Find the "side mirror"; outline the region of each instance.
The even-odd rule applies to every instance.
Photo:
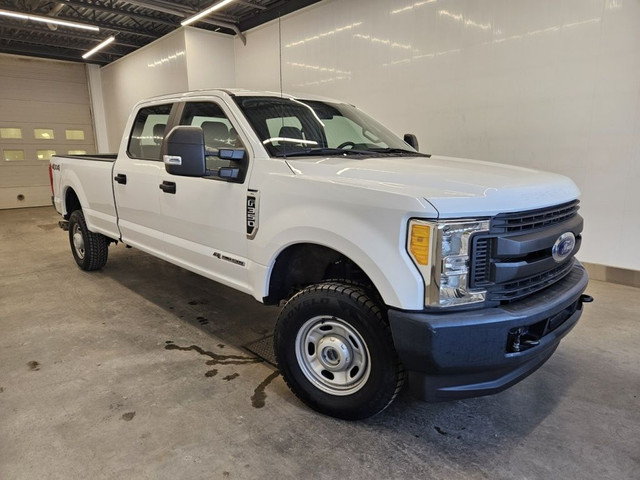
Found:
[[[416,135],[407,133],[408,134],[404,134],[404,142],[411,146],[412,147],[417,151],[419,151],[418,139],[417,139]]]
[[[170,174],[175,175],[200,177],[206,175],[205,154],[205,144],[203,131],[201,127],[186,126],[175,126],[165,137],[163,141],[163,151],[167,153],[163,157],[166,171]]]

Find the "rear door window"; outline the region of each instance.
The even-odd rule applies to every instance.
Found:
[[[128,153],[130,157],[138,159],[155,160],[160,160],[162,142],[173,104],[165,104],[146,107],[140,109],[135,119],[130,138],[128,148]]]

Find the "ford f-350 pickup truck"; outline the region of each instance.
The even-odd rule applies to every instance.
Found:
[[[50,163],[54,206],[64,218],[74,259],[82,270],[98,270],[106,264],[109,244],[119,241],[246,293],[267,305],[285,302],[275,329],[274,348],[283,379],[302,401],[319,412],[346,419],[361,419],[382,411],[395,397],[407,377],[415,395],[430,402],[497,393],[529,375],[547,360],[581,316],[588,278],[584,268],[574,257],[580,246],[583,221],[578,212],[578,189],[569,178],[530,169],[418,153],[417,139],[408,133],[403,140],[353,106],[325,99],[236,90],[209,90],[157,97],[137,103],[131,114],[117,155],[53,157]]]

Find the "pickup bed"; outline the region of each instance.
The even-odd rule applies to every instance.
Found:
[[[283,379],[303,402],[320,412],[342,418],[357,419],[375,415],[391,403],[407,378],[413,392],[421,399],[436,401],[496,393],[526,377],[550,357],[563,337],[577,323],[586,302],[587,273],[574,256],[580,248],[582,228],[577,187],[566,177],[524,168],[421,154],[413,134],[401,139],[352,105],[326,99],[237,90],[210,90],[158,97],[140,102],[133,108],[117,155],[53,157],[50,162],[54,207],[63,216],[75,262],[85,271],[105,267],[110,243],[119,241],[248,294],[264,304],[284,304],[276,326],[274,348]]]

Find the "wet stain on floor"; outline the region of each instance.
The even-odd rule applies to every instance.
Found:
[[[40,366],[39,362],[35,361],[29,361],[27,364],[31,371],[36,371],[40,370]]]
[[[242,355],[223,355],[208,351],[196,345],[184,346],[180,346],[176,344],[171,340],[166,340],[164,349],[168,350],[193,351],[199,354],[211,358],[206,361],[206,365],[245,365],[259,363],[263,363],[264,359]],[[251,400],[253,408],[261,408],[265,406],[265,401],[267,397],[266,388],[272,381],[280,375],[279,371],[275,371],[268,375],[254,390]],[[222,378],[226,381],[230,381],[240,376],[237,371]],[[205,373],[205,377],[215,377],[218,373],[218,369],[211,369]],[[219,344],[218,347],[222,348],[224,344]]]
[[[261,363],[262,359],[240,355],[221,355],[210,351],[206,351],[199,346],[193,345],[186,347],[179,346],[171,341],[167,341],[165,347],[168,350],[194,351],[204,356],[211,357],[206,362],[207,365],[240,365],[256,363]]]
[[[127,421],[131,421],[134,417],[136,413],[135,411],[131,412],[128,412],[122,415],[121,418],[122,420]]]
[[[441,435],[448,435],[448,433],[438,426],[434,426],[435,431]]]
[[[265,380],[258,385],[254,391],[254,393],[251,398],[253,408],[261,408],[265,406],[265,401],[267,397],[266,392],[266,387],[276,378],[281,374],[277,370],[268,376]]]
[[[192,300],[188,302],[188,304],[193,306],[198,305],[207,305],[210,303],[206,300]]]

